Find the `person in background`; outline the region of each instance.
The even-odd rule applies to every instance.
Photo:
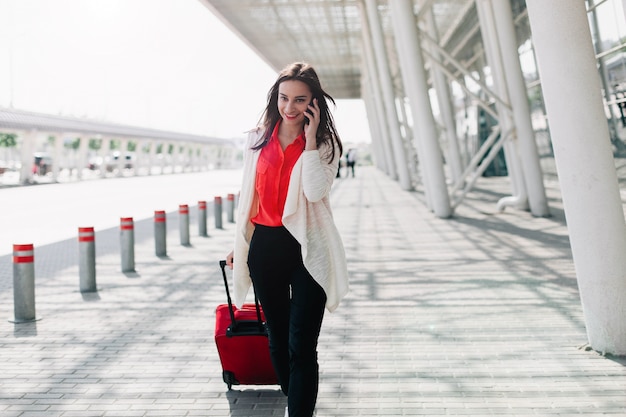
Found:
[[[354,148],[350,148],[352,149],[349,149],[346,155],[347,171],[346,176],[348,176],[350,172],[351,172],[353,179],[355,176],[355,166],[357,158],[357,150]]]
[[[252,284],[265,314],[268,328],[270,352],[282,391],[289,398],[285,416],[298,417],[311,417],[314,412],[319,387],[319,365],[317,359],[317,345],[325,309],[334,311],[348,290],[348,275],[344,247],[333,219],[329,201],[329,196],[342,154],[342,145],[327,103],[335,103],[332,97],[322,89],[317,73],[308,63],[296,62],[283,69],[268,94],[268,100],[259,127],[250,132],[244,153],[243,181],[240,194],[234,251],[227,255],[227,264],[233,268],[235,303],[241,307]]]

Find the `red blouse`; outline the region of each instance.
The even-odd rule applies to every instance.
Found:
[[[276,125],[269,141],[266,146],[261,149],[257,164],[255,186],[259,199],[259,206],[258,213],[250,220],[255,224],[270,226],[282,226],[282,216],[285,204],[291,172],[293,167],[305,148],[304,131],[289,145],[283,150],[278,139],[279,121]]]

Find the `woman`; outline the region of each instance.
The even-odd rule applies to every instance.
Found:
[[[233,268],[235,303],[241,307],[252,283],[264,311],[267,322],[271,357],[282,390],[288,397],[287,417],[309,417],[313,415],[318,392],[319,370],[317,359],[317,344],[325,307],[330,311],[334,310],[348,290],[348,279],[344,248],[333,219],[329,201],[329,195],[342,153],[342,146],[326,101],[334,102],[333,98],[323,90],[315,70],[307,63],[294,63],[284,69],[268,93],[268,102],[262,117],[261,126],[250,132],[244,155],[243,182],[240,193],[237,230],[234,251],[227,256],[227,264]]]

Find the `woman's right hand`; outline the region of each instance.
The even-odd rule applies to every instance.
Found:
[[[226,261],[227,267],[228,265],[230,269],[233,269],[234,251],[231,251],[226,257]]]

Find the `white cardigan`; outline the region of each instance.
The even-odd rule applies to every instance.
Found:
[[[327,297],[326,308],[330,311],[335,310],[348,290],[348,275],[344,247],[340,236],[333,219],[329,201],[330,190],[337,172],[340,156],[337,149],[334,160],[330,164],[322,158],[329,149],[327,146],[318,150],[304,151],[294,165],[291,175],[282,220],[285,227],[301,245],[302,258],[308,271],[325,292]],[[234,251],[234,301],[237,306],[241,306],[244,302],[251,285],[250,275],[247,262],[250,243],[255,226],[250,220],[258,211],[258,197],[255,187],[256,167],[260,152],[249,149],[257,142],[262,133],[259,128],[250,132],[244,151],[243,179],[240,193]]]

